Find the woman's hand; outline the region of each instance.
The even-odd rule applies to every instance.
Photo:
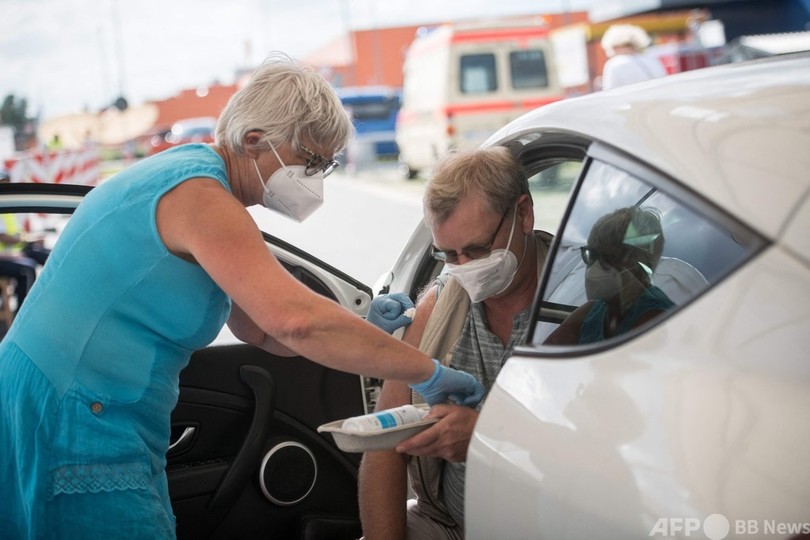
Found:
[[[433,359],[435,367],[434,374],[424,382],[408,385],[414,390],[420,394],[430,406],[445,403],[451,397],[457,404],[472,407],[478,404],[484,398],[484,387],[478,380],[468,373],[441,365],[438,360]]]
[[[381,295],[375,298],[372,302],[366,320],[389,334],[391,334],[398,329],[408,325],[413,321],[413,312],[414,304],[406,294],[402,293],[393,293],[385,295]]]

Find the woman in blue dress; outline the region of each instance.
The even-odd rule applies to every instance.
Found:
[[[257,203],[300,222],[321,205],[323,178],[335,168],[334,155],[345,147],[352,133],[351,123],[333,89],[318,73],[277,54],[257,68],[249,83],[232,97],[218,121],[215,143],[182,145],[139,162],[94,189],[75,212],[0,347],[0,534],[4,538],[175,538],[175,528],[164,469],[170,431],[170,415],[178,399],[178,377],[193,352],[211,342],[226,321],[236,337],[276,354],[299,354],[335,369],[409,382],[432,403],[455,393],[472,403],[484,392],[471,376],[446,368],[302,285],[273,257],[246,208]]]
[[[624,333],[653,319],[675,305],[664,292],[652,283],[653,274],[663,252],[664,236],[658,213],[654,210],[635,207],[628,207],[619,209],[598,219],[589,233],[587,246],[581,248],[582,258],[586,265],[585,286],[588,301],[571,313],[545,341],[546,344],[587,344],[605,340]]]

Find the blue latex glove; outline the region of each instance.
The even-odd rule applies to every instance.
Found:
[[[429,379],[420,383],[408,385],[414,390],[420,394],[430,406],[447,402],[448,398],[452,397],[456,404],[474,407],[484,398],[484,387],[478,380],[468,373],[443,366],[434,358],[435,371]]]
[[[405,314],[406,310],[415,307],[410,298],[405,293],[392,293],[385,295],[381,295],[373,299],[366,320],[386,332],[391,334],[398,329],[411,324],[412,318]]]

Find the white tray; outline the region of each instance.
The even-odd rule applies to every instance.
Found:
[[[374,432],[365,432],[347,431],[341,428],[344,420],[335,421],[319,426],[317,432],[330,432],[338,446],[342,451],[360,453],[370,451],[392,449],[400,442],[422,431],[439,420],[438,418],[429,418],[418,422]]]

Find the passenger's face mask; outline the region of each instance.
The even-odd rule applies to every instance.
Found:
[[[462,264],[456,264],[446,263],[447,270],[455,278],[468,294],[472,302],[480,302],[490,297],[503,293],[512,282],[519,266],[517,258],[509,249],[513,235],[515,226],[517,211],[514,213],[507,248],[494,250],[486,257],[479,259],[474,259]],[[524,242],[524,257],[526,247]]]
[[[622,287],[622,283],[621,272],[613,266],[607,265],[603,267],[602,263],[597,261],[586,268],[585,277],[585,289],[588,300],[607,300],[618,294]]]
[[[272,174],[268,180],[264,183],[255,158],[253,162],[258,176],[263,188],[263,205],[270,210],[277,212],[298,222],[302,222],[320,207],[323,202],[323,173],[319,171],[307,177],[305,165],[286,166],[272,145],[269,146],[281,164],[281,168]]]

